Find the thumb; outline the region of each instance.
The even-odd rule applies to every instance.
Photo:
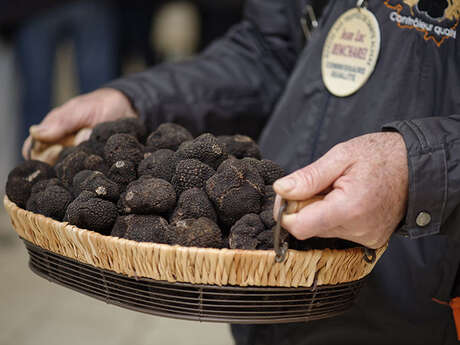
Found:
[[[348,154],[344,150],[334,147],[319,159],[311,164],[288,175],[276,181],[273,186],[275,192],[285,199],[292,200],[305,200],[323,191],[327,188],[332,185],[335,180],[342,175],[352,162]]]

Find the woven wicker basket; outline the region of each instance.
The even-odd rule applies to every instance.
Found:
[[[130,277],[149,278],[160,281],[226,286],[231,285],[244,287],[249,286],[280,287],[311,287],[316,279],[316,285],[331,285],[356,281],[368,275],[387,247],[382,247],[376,251],[376,259],[372,264],[363,260],[363,248],[354,248],[339,250],[315,250],[303,251],[289,250],[285,262],[276,263],[274,250],[241,250],[219,249],[174,246],[152,243],[141,243],[109,236],[105,236],[61,222],[21,209],[5,197],[4,205],[10,216],[13,226],[20,237],[42,248],[76,261]]]

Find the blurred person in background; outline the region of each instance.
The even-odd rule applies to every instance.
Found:
[[[0,0],[0,26],[3,32],[12,40],[20,75],[21,91],[20,99],[21,107],[20,139],[26,139],[29,127],[33,124],[39,123],[52,107],[53,81],[53,76],[56,54],[59,44],[67,40],[72,42],[74,46],[76,66],[78,79],[78,90],[83,93],[93,91],[108,81],[118,76],[118,67],[119,31],[116,7],[109,1],[94,1],[86,0],[76,1],[42,0],[19,0],[15,1],[7,0]]]

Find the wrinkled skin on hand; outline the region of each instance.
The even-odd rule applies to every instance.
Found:
[[[49,112],[41,123],[30,128],[31,135],[25,141],[22,150],[24,158],[27,158],[28,152],[31,144],[32,136],[37,140],[42,142],[49,143],[57,142],[67,136],[75,133],[84,128],[91,128],[100,122],[111,121],[126,117],[137,117],[136,113],[132,107],[130,102],[126,96],[118,90],[107,88],[103,88],[74,98]],[[88,139],[90,135],[91,131],[83,131],[75,138],[75,145]]]
[[[283,227],[300,240],[312,237],[339,238],[359,243],[370,248],[379,248],[385,244],[404,216],[407,205],[408,189],[408,167],[406,146],[400,133],[386,132],[363,135],[337,145],[315,162],[275,182],[273,188],[278,193],[273,215],[277,217],[281,197],[291,200],[306,200],[320,193],[325,194],[325,199],[311,203],[297,213],[283,216],[282,221]]]

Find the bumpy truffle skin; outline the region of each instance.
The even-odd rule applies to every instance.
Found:
[[[124,191],[127,185],[133,181],[137,179],[136,166],[133,162],[129,161],[125,161],[121,160],[123,161],[118,161],[113,164],[110,169],[107,176],[108,178],[118,184],[120,191]]]
[[[166,149],[160,149],[145,157],[140,163],[138,167],[138,176],[146,175],[150,175],[154,177],[163,179],[170,182],[175,171],[176,165],[178,163],[179,159],[173,150]]]
[[[274,162],[266,159],[260,160],[253,158],[247,157],[242,160],[256,168],[259,173],[263,178],[266,185],[271,185],[278,179],[285,176],[285,172],[283,168],[282,168]]]
[[[109,234],[118,215],[117,208],[115,204],[107,200],[104,200],[96,197],[96,194],[84,190],[75,200],[71,202],[67,208],[64,218],[64,220],[71,224],[83,229],[93,230],[105,235]]]
[[[142,121],[136,118],[124,118],[119,120],[100,123],[93,128],[91,135],[89,140],[94,143],[100,143],[104,144],[112,135],[117,134],[129,134],[136,137],[140,142],[144,142],[147,134],[147,130]]]
[[[99,171],[103,173],[105,176],[108,172],[109,170],[104,160],[101,156],[93,154],[91,154],[91,155],[87,157],[84,163],[84,168],[87,170]]]
[[[73,189],[75,194],[78,195],[84,190],[89,191],[95,193],[98,197],[114,201],[117,201],[119,197],[119,188],[117,184],[109,179],[102,173],[98,171],[83,170],[74,176],[73,182]]]
[[[206,193],[201,189],[196,188],[192,188],[185,191],[181,194],[178,201],[177,206],[172,215],[170,219],[171,223],[175,222],[179,220],[188,219],[192,218],[197,219],[201,217],[205,217],[210,219],[215,222],[217,222],[217,216],[213,206]]]
[[[250,137],[242,135],[235,135],[231,136],[220,136],[216,138],[226,154],[235,156],[236,158],[253,157],[259,159],[261,158],[261,154],[259,149],[257,145]]]
[[[169,149],[175,151],[177,150],[181,143],[194,139],[190,132],[181,126],[173,123],[163,123],[153,132],[149,135],[146,141],[146,146],[148,150],[152,152],[161,149]]]
[[[261,209],[265,211],[266,210],[273,210],[274,205],[276,197],[276,194],[273,189],[272,185],[265,185],[264,188],[264,196],[262,205]]]
[[[109,234],[118,215],[117,208],[115,204],[109,201],[101,199],[96,197],[96,194],[84,190],[75,200],[71,202],[67,208],[65,215],[64,220],[80,228],[87,229],[99,232],[103,234]]]
[[[224,161],[227,157],[222,148],[219,144],[215,136],[209,133],[205,133],[194,139],[194,140],[185,142],[181,144],[177,151],[178,156],[187,159],[196,159],[210,166],[215,169]]]
[[[52,167],[46,163],[34,160],[30,160],[24,162],[15,168],[9,173],[6,188],[6,193],[9,199],[20,207],[24,208],[30,196],[32,186],[39,181],[55,177],[55,173]]]
[[[220,220],[225,226],[230,227],[236,221],[246,214],[251,213],[259,213],[261,206],[263,195],[264,185],[263,180],[256,169],[240,160],[231,160],[226,169],[223,169],[210,178],[206,183],[206,192],[216,207],[218,215]]]
[[[222,233],[216,223],[209,219],[204,217],[197,219],[188,219],[180,220],[170,225],[167,235],[168,244],[177,244],[183,246],[203,247],[218,248],[222,248],[223,244]]]
[[[271,185],[278,179],[285,176],[286,174],[285,170],[277,164],[274,162],[266,159],[262,159],[260,162],[259,167],[259,171],[263,178],[266,185]]]
[[[269,210],[262,211],[259,216],[264,224],[266,229],[270,229],[274,227],[276,223],[273,216],[273,210],[267,209]]]
[[[264,225],[257,214],[247,214],[237,221],[232,227],[230,231],[229,240],[229,247],[233,249],[242,249],[251,250],[256,249],[260,242],[257,238],[259,234],[263,232],[265,228]]]
[[[168,229],[168,224],[166,220],[160,216],[150,215],[130,215],[126,216],[119,216],[116,221],[111,233],[112,236],[121,237],[123,238],[140,242],[147,242],[166,243],[166,236]]]
[[[274,228],[270,229],[267,229],[258,234],[257,239],[259,242],[256,249],[264,250],[273,249],[274,247]],[[289,234],[286,230],[282,229],[281,230],[280,237],[280,241],[284,243],[287,239],[288,241]]]
[[[41,180],[34,184],[31,190],[31,195],[37,193],[42,192],[49,186],[51,186],[56,185],[61,187],[65,187],[61,181],[57,178],[50,178],[52,179]]]
[[[72,185],[74,176],[80,171],[85,169],[85,162],[88,157],[88,154],[82,151],[75,151],[66,156],[63,160],[55,165],[55,170],[57,175],[66,185],[70,186]]]
[[[129,211],[129,213],[140,214],[153,214],[164,213],[173,209],[176,202],[176,194],[172,185],[168,182],[164,180],[147,176],[144,176],[129,184],[124,195],[123,200],[124,209]]]
[[[45,189],[32,194],[27,202],[27,210],[61,221],[64,217],[67,206],[72,202],[72,194],[65,188],[56,184],[49,183]]]
[[[195,159],[184,159],[186,160],[179,161],[176,165],[176,169],[171,181],[175,189],[177,194],[180,195],[184,191],[191,188],[204,188],[206,182],[209,178],[215,174],[215,171],[209,166]]]
[[[142,146],[134,136],[127,134],[113,134],[107,141],[104,148],[104,157],[108,164],[112,165],[118,161],[123,160],[127,160],[137,164],[143,159],[143,150]]]
[[[77,146],[65,147],[62,149],[58,156],[56,163],[57,164],[63,161],[66,157],[72,153],[74,153],[80,151],[85,153],[90,156],[93,155],[101,156],[104,152],[103,150],[104,146],[103,144],[95,143],[93,143],[87,140],[82,142],[78,145]]]

